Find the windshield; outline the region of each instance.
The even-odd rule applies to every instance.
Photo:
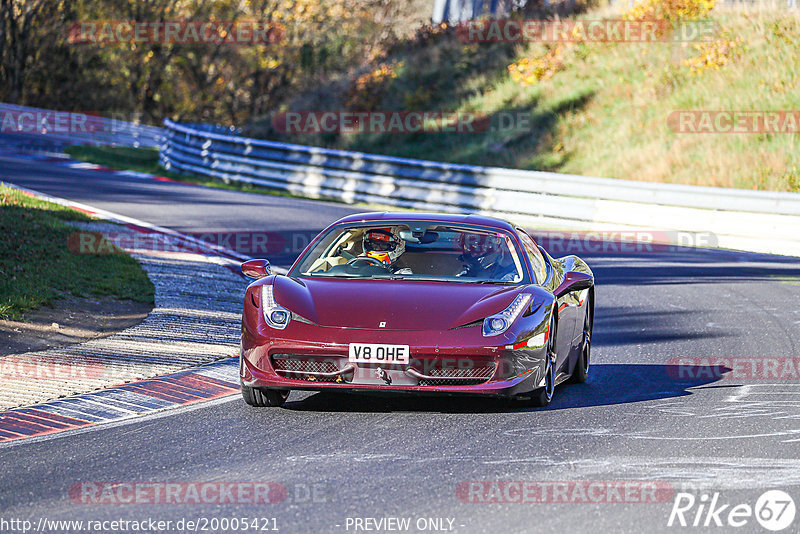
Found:
[[[387,224],[340,226],[334,227],[315,244],[288,275],[293,276],[343,278],[378,278],[508,284],[519,283],[525,278],[519,254],[509,233],[501,231],[413,222],[414,233],[407,224]]]

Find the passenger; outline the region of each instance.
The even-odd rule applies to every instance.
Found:
[[[458,240],[462,253],[458,259],[464,263],[462,270],[455,276],[502,281],[517,281],[518,273],[517,267],[511,256],[507,246],[501,238],[488,234],[480,234],[460,233]]]

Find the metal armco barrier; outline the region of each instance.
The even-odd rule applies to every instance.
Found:
[[[65,145],[76,144],[111,145],[133,147],[157,147],[164,141],[164,132],[161,128],[118,119],[104,117],[88,112],[76,112],[56,111],[4,103],[0,103],[0,134],[24,135]]]
[[[269,187],[312,198],[328,198],[350,203],[361,202],[434,211],[487,214],[508,218],[520,224],[587,230],[659,229],[686,233],[689,246],[695,234],[714,234],[715,245],[726,248],[800,256],[800,194],[664,184],[551,173],[442,163],[312,147],[239,137],[224,129],[182,124],[164,120],[166,137],[160,152],[161,164],[168,169]]]

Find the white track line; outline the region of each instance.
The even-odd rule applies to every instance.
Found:
[[[154,232],[173,237],[202,248],[214,254],[243,262],[252,258],[236,251],[207,242],[165,227],[158,226],[141,220],[98,208],[85,204],[54,196],[8,182],[1,182],[7,186],[25,192],[43,200],[87,212],[99,218],[123,224],[129,224],[145,228]],[[288,270],[273,266],[272,271],[281,274],[286,274]]]

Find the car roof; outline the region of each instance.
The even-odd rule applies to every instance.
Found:
[[[512,224],[504,220],[480,215],[467,214],[430,213],[412,212],[370,212],[354,214],[344,217],[335,222],[334,225],[345,223],[350,223],[392,221],[421,221],[482,226],[487,227],[514,232],[515,228]]]

